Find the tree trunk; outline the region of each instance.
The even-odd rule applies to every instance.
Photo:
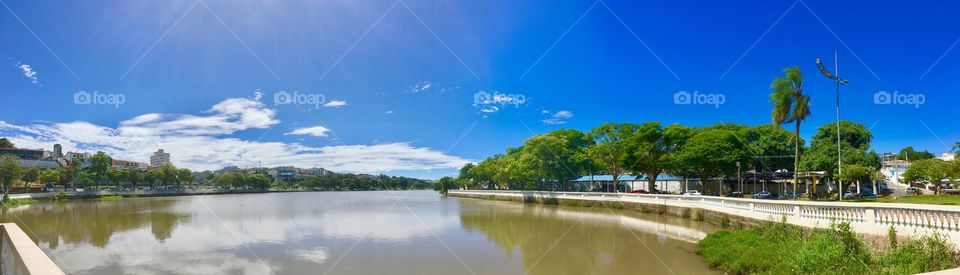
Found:
[[[646,191],[653,193],[656,188],[656,181],[658,177],[659,173],[659,171],[648,171],[648,190]]]
[[[799,153],[799,134],[800,120],[797,120],[795,126],[795,168],[793,172],[793,199],[796,200],[797,198],[796,190],[798,181]]]

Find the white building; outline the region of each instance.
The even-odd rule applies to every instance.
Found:
[[[170,154],[165,152],[164,151],[163,149],[159,149],[159,150],[153,153],[150,158],[150,166],[155,166],[155,167],[164,165],[165,164],[170,163]]]
[[[944,152],[946,153],[942,153],[941,156],[937,157],[938,158],[945,161],[953,161],[955,158],[956,156],[957,155],[949,152]]]

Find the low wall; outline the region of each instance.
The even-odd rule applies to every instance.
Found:
[[[577,192],[512,191],[496,190],[450,190],[448,194],[455,196],[494,196],[501,198],[524,201],[579,200],[646,204],[682,208],[695,208],[750,219],[779,221],[783,218],[787,223],[807,227],[828,227],[835,222],[849,222],[853,231],[864,234],[887,235],[890,227],[894,228],[899,236],[912,237],[934,233],[942,234],[950,240],[956,247],[960,248],[960,206],[926,205],[890,203],[855,203],[776,200],[764,200],[702,196]]]
[[[0,223],[0,235],[2,235],[2,240],[0,240],[0,266],[3,275],[12,274],[35,274],[52,275],[65,274],[15,223]]]

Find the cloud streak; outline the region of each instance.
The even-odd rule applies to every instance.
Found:
[[[17,62],[17,66],[21,71],[25,77],[31,81],[33,85],[40,85],[40,82],[37,75],[38,73],[35,71],[33,69],[30,65],[19,62]]]
[[[551,125],[565,124],[569,118],[571,118],[574,116],[572,112],[564,110],[560,110],[560,111],[555,112],[551,117],[541,121],[546,124]]]
[[[121,122],[115,127],[107,127],[83,121],[18,125],[0,121],[0,135],[7,137],[17,145],[24,148],[50,148],[57,142],[69,151],[104,151],[119,159],[146,161],[152,152],[161,147],[171,154],[173,164],[197,170],[212,170],[232,165],[245,166],[263,165],[270,166],[292,165],[302,167],[321,167],[340,172],[377,173],[399,171],[458,168],[470,161],[426,147],[418,147],[406,142],[364,145],[311,146],[293,142],[243,140],[235,135],[240,131],[270,128],[280,123],[276,118],[277,111],[266,107],[258,96],[254,98],[232,98],[221,101],[200,115],[151,113],[137,116]],[[294,130],[291,134],[325,135],[329,129],[319,126]]]
[[[323,126],[313,126],[315,127],[310,127],[298,128],[290,132],[283,134],[286,135],[309,135],[319,137],[326,137],[329,129]]]

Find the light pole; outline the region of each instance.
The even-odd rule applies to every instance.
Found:
[[[743,182],[744,181],[740,180],[740,163],[738,160],[737,165],[737,185],[741,186],[740,187],[740,196],[743,196]]]
[[[836,116],[837,120],[836,124],[837,140],[838,166],[838,174],[842,174],[842,163],[840,137],[840,119],[839,88],[841,84],[846,85],[848,81],[839,77],[838,70],[838,56],[835,50],[835,69],[836,75],[832,74],[828,71],[825,68],[820,57],[816,57],[816,64],[821,73],[828,78],[834,80],[835,84],[836,106]],[[838,185],[838,197],[842,202],[842,182],[837,177]]]

